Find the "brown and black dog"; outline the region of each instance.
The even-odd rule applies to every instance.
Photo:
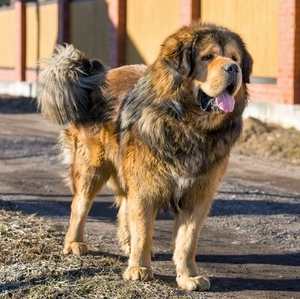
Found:
[[[151,66],[135,65],[106,70],[100,62],[91,60],[72,46],[59,47],[41,75],[39,95],[40,110],[51,120],[64,126],[61,135],[61,144],[70,169],[69,180],[74,194],[69,228],[65,238],[64,253],[84,254],[88,250],[83,238],[85,221],[95,196],[106,182],[114,190],[119,209],[118,218],[118,235],[121,247],[129,256],[128,266],[123,276],[126,280],[148,280],[152,278],[151,263],[151,251],[154,220],[158,210],[163,207],[171,207],[175,213],[174,236],[174,262],[176,266],[178,286],[187,290],[206,290],[211,285],[206,277],[198,275],[195,260],[197,237],[211,206],[213,198],[227,167],[230,150],[241,133],[242,123],[242,113],[247,103],[247,84],[252,68],[252,60],[240,36],[225,28],[209,24],[197,24],[182,28],[165,40],[156,61]]]

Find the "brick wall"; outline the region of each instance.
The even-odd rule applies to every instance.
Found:
[[[286,104],[300,104],[300,1],[294,0],[279,0],[279,25],[278,40],[279,44],[278,59],[278,71],[277,84],[249,84],[250,99],[254,101],[261,101]]]
[[[287,103],[291,104],[294,103],[295,93],[295,81],[294,83],[295,75],[295,46],[296,5],[296,0],[280,0],[279,23],[279,63],[278,78],[277,82],[281,99],[283,103]]]

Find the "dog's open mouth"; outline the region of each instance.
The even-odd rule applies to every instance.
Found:
[[[212,111],[217,112],[221,112],[228,113],[233,111],[234,110],[235,102],[233,95],[232,97],[232,92],[234,89],[234,85],[230,84],[223,93],[215,97],[212,97],[208,95],[201,90],[199,90],[198,97],[198,102],[200,106],[203,111],[212,112]]]

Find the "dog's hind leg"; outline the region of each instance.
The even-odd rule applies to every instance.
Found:
[[[125,197],[118,197],[117,199],[119,207],[118,216],[118,229],[117,233],[118,239],[121,249],[127,257],[130,253],[130,233],[129,228],[128,213],[128,209],[127,198]]]
[[[87,246],[84,242],[84,227],[86,219],[92,205],[93,200],[98,192],[108,179],[111,173],[111,166],[106,162],[103,159],[98,161],[100,163],[92,163],[90,152],[91,149],[86,141],[83,143],[77,141],[73,141],[76,143],[73,150],[73,163],[71,164],[70,173],[71,181],[73,192],[73,198],[71,208],[71,215],[68,230],[65,239],[64,249],[63,251],[65,254],[72,253],[76,255],[81,255],[87,253]]]
[[[123,190],[119,181],[116,174],[112,174],[107,184],[112,190],[117,198],[115,198],[116,206],[119,208],[117,217],[118,221],[117,235],[118,239],[121,249],[127,257],[128,255],[129,257],[130,249],[130,236],[128,216],[128,206],[127,201],[126,194]]]
[[[86,220],[88,214],[91,208],[94,199],[97,193],[101,188],[107,179],[107,174],[101,168],[86,167],[85,170],[81,169],[81,172],[76,174],[75,183],[75,191],[73,197],[71,208],[71,215],[68,230],[65,238],[64,251],[63,249],[64,254],[72,253],[76,255],[82,255],[87,253],[87,246],[84,242],[84,227]]]

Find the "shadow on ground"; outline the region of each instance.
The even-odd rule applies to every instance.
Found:
[[[32,98],[17,97],[4,96],[0,96],[0,113],[7,114],[17,114],[32,113],[36,113],[38,109],[37,110],[37,105],[36,100]]]
[[[234,278],[220,277],[211,278],[212,289],[209,291],[216,292],[233,292],[249,290],[256,291],[277,291],[292,292],[296,292],[300,291],[300,279],[262,279]]]
[[[211,217],[218,216],[247,215],[276,215],[283,214],[300,215],[300,203],[277,202],[266,200],[242,200],[236,199],[232,200],[224,199],[216,199],[210,214]],[[39,194],[5,193],[0,193],[0,196],[14,196],[19,197],[28,196],[41,197],[41,199],[18,199],[13,201],[17,209],[26,213],[35,213],[41,216],[54,217],[69,216],[70,210],[70,204],[71,196],[67,194],[53,194],[47,195]],[[89,216],[102,221],[115,221],[117,212],[115,207],[113,205],[113,198],[111,194],[98,195],[98,200],[94,202],[92,209]],[[163,211],[158,215],[158,220],[169,220],[173,218],[171,213],[167,211]],[[100,200],[106,197],[105,201]],[[52,200],[52,198],[56,198],[58,200]]]
[[[219,199],[214,202],[210,215],[211,216],[218,216],[241,215],[274,215],[285,214],[300,215],[300,203],[277,202],[266,200],[240,200],[236,199],[232,200]]]
[[[196,255],[196,262],[207,263],[215,263],[240,265],[245,264],[265,264],[274,265],[289,266],[293,266],[297,267],[300,266],[300,253],[288,253],[284,254],[257,254],[235,255]],[[167,253],[159,253],[155,255],[155,259],[153,260],[160,261],[172,261],[172,255]]]

